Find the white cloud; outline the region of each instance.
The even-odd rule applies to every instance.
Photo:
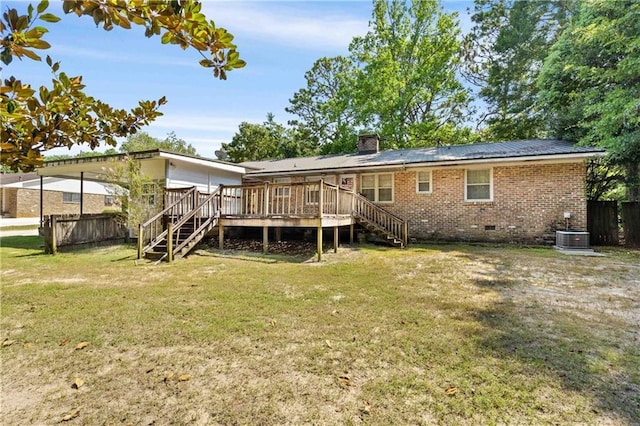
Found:
[[[264,40],[268,43],[316,50],[337,49],[346,50],[353,37],[359,35],[364,35],[368,28],[368,17],[354,16],[334,12],[318,13],[321,3],[311,3],[315,7],[293,7],[293,2],[288,5],[281,3],[257,2],[204,2],[203,13],[215,20],[216,24],[225,28],[235,35],[245,35]]]
[[[120,50],[113,51],[101,49],[91,49],[61,44],[56,44],[50,50],[57,55],[62,55],[87,59],[95,59],[103,61],[131,63],[147,65],[162,65],[181,66],[199,68],[200,66],[196,60],[176,60],[174,55],[167,54],[167,56],[145,56],[138,54],[128,54],[124,53]]]
[[[189,131],[208,132],[220,134],[233,134],[237,130],[239,125],[242,121],[246,121],[256,123],[262,123],[265,118],[235,117],[213,117],[209,115],[182,115],[165,112],[165,114],[154,121],[151,125],[156,128],[168,129],[169,131],[174,130],[179,134],[178,130]]]

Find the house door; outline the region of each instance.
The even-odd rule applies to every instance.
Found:
[[[340,188],[348,191],[355,192],[356,189],[355,184],[356,176],[351,174],[347,175],[340,175],[339,180],[339,186]]]

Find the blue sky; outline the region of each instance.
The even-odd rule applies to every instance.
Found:
[[[319,57],[345,54],[352,37],[366,34],[372,9],[371,1],[243,1],[225,2],[204,0],[203,12],[219,26],[224,27],[233,34],[241,57],[248,63],[246,67],[229,73],[227,81],[216,80],[209,70],[198,65],[200,55],[194,50],[183,50],[173,45],[162,45],[159,37],[146,38],[142,27],[132,27],[131,31],[118,28],[108,32],[96,27],[91,18],[63,14],[60,3],[52,1],[48,11],[56,14],[63,19],[55,24],[46,24],[50,31],[44,38],[53,46],[46,51],[37,52],[44,58],[48,53],[69,76],[82,75],[88,94],[119,108],[131,108],[144,99],[154,100],[166,95],[168,103],[160,110],[165,114],[144,130],[153,136],[162,138],[170,131],[195,146],[200,155],[211,158],[222,142],[230,142],[241,121],[262,123],[268,112],[274,113],[277,121],[284,123],[291,118],[284,110],[293,94],[305,85],[304,74]],[[3,69],[3,78],[12,75],[35,86],[51,83],[47,64],[26,60],[15,60]],[[464,31],[470,26],[466,9],[473,6],[470,1],[442,1],[445,11],[457,11]],[[2,2],[2,12],[8,6],[26,10],[28,2]],[[78,153],[81,147],[70,151],[63,149],[52,150],[51,154]]]

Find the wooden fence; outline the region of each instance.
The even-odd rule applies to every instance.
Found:
[[[619,243],[618,226],[618,210],[616,201],[588,201],[587,208],[587,229],[590,234],[590,243],[593,245],[616,245]]]
[[[622,202],[622,216],[625,241],[625,246],[629,247],[640,248],[640,202]]]
[[[45,253],[55,254],[60,247],[68,247],[114,240],[121,241],[126,237],[127,232],[127,228],[123,221],[119,220],[119,216],[115,214],[88,214],[84,215],[54,215],[46,216],[44,222],[43,226]]]

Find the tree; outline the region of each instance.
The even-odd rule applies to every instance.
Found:
[[[350,46],[350,51],[361,69],[357,76],[357,85],[359,112],[362,122],[379,133],[386,147],[395,148],[434,145],[439,141],[446,143],[460,143],[457,130],[465,118],[465,111],[470,101],[468,92],[458,80],[456,74],[460,64],[459,28],[455,14],[443,13],[436,0],[417,0],[409,3],[397,0],[376,0],[369,32],[363,37],[355,37]]]
[[[349,152],[355,150],[358,124],[356,114],[356,105],[354,105],[354,80],[356,68],[351,58],[339,56],[331,58],[321,58],[316,61],[310,70],[305,73],[306,86],[294,94],[286,111],[298,116],[301,120],[293,120],[289,123],[302,132],[307,131],[312,138],[318,141],[323,153],[330,153]]]
[[[573,0],[475,0],[472,19],[474,26],[470,34],[466,36],[465,76],[469,82],[479,87],[479,95],[486,105],[486,111],[480,119],[480,125],[487,123],[487,127],[484,132],[487,138],[494,140],[506,140],[536,138],[546,136],[544,118],[537,101],[538,89],[536,83],[540,69],[549,49],[567,24]]]
[[[1,136],[0,163],[16,170],[29,171],[42,164],[44,151],[57,147],[71,147],[75,145],[85,145],[93,149],[102,144],[116,146],[116,138],[130,136],[162,114],[157,109],[166,102],[164,96],[156,101],[141,101],[138,106],[129,111],[114,108],[85,94],[81,76],[70,77],[60,70],[60,64],[47,56],[46,61],[53,74],[52,87],[41,86],[38,91],[14,76],[5,79],[0,90]],[[177,44],[184,49],[193,48],[202,56],[201,65],[212,69],[215,77],[225,80],[227,72],[245,66],[232,42],[233,36],[224,29],[217,27],[200,12],[201,4],[194,0],[176,0],[164,2],[131,2],[104,0],[68,1],[62,3],[64,13],[92,17],[95,23],[108,31],[117,26],[128,30],[132,24],[144,26],[146,37],[161,35],[162,44]],[[42,0],[35,9],[30,3],[22,13],[8,7],[0,22],[1,45],[0,60],[8,66],[15,57],[40,61],[41,57],[34,50],[49,49],[50,44],[43,39],[48,30],[39,23],[57,23],[61,18],[47,12],[48,0]]]
[[[316,150],[313,138],[304,128],[289,129],[276,122],[273,113],[268,113],[266,121],[261,124],[254,124],[242,121],[230,144],[223,143],[222,148],[232,162],[238,162],[272,159],[290,158],[313,154]]]
[[[130,136],[120,145],[120,151],[129,153],[133,152],[160,149],[196,156],[197,154],[195,147],[188,143],[184,140],[176,136],[175,132],[169,132],[164,140],[159,139],[151,136],[145,132],[141,132]]]
[[[273,114],[269,113],[266,121],[262,124],[254,124],[246,122],[242,122],[239,126],[238,132],[235,133],[230,144],[223,143],[222,148],[229,156],[232,162],[237,162],[270,159],[278,159],[283,157],[280,151],[280,146],[284,138],[285,130],[283,126],[275,122]]]
[[[538,81],[541,102],[549,115],[550,130],[557,136],[585,144],[602,146],[607,149],[611,162],[624,167],[627,198],[632,201],[640,201],[640,40],[640,3],[633,1],[582,1],[570,25],[561,35],[553,46],[545,62]]]
[[[470,102],[469,93],[457,79],[460,51],[459,30],[455,15],[442,12],[436,0],[420,0],[409,2],[394,0],[374,0],[374,9],[369,32],[363,37],[355,37],[350,45],[348,57],[320,58],[306,75],[307,86],[295,94],[287,111],[301,118],[293,124],[307,127],[320,141],[322,153],[352,152],[355,148],[357,132],[375,132],[381,136],[383,148],[398,148],[434,145],[438,143],[467,143],[471,135],[469,129],[464,129],[465,113]]]

